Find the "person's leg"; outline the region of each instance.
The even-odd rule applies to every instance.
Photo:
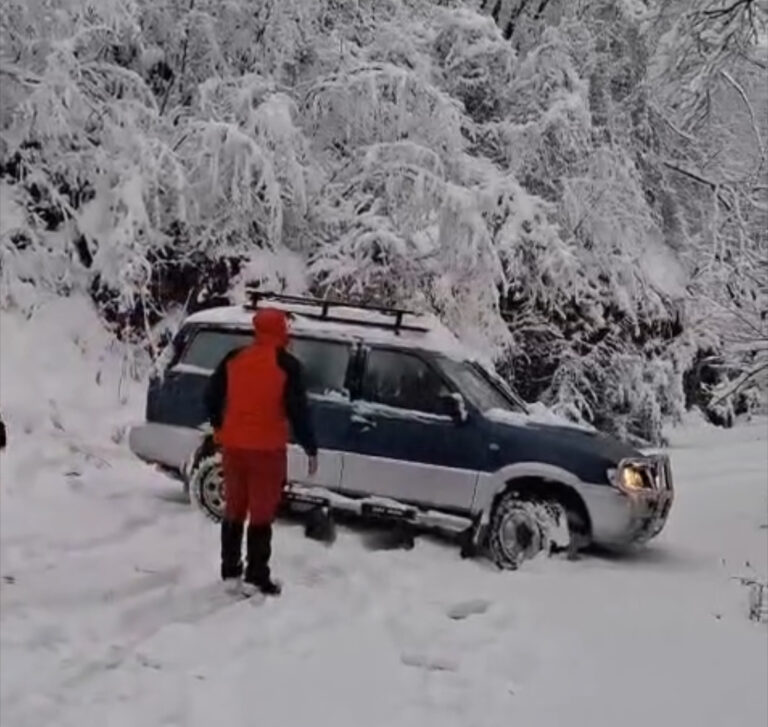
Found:
[[[272,524],[259,524],[253,525],[249,524],[247,532],[247,563],[245,572],[244,581],[255,586],[265,592],[279,592],[279,588],[272,582],[269,564],[271,554]]]
[[[247,539],[247,562],[245,581],[256,586],[265,593],[274,594],[281,592],[279,586],[272,581],[269,563],[271,555],[272,524],[281,501],[286,475],[287,456],[285,450],[271,452],[252,452],[249,485],[249,523]]]
[[[222,455],[225,492],[225,514],[221,526],[221,576],[224,580],[240,578],[243,572],[242,555],[242,542],[245,522],[248,509],[248,495],[247,462],[244,457],[244,453],[234,450],[224,449]]]

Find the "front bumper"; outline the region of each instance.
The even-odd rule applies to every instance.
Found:
[[[599,544],[622,546],[643,543],[657,536],[665,527],[674,499],[674,489],[669,459],[665,454],[622,460],[615,474],[615,487],[592,488],[585,498],[592,520],[593,541]],[[621,468],[629,466],[642,468],[647,474],[648,488],[629,490],[619,486]]]
[[[632,513],[631,542],[644,542],[658,535],[666,523],[674,498],[674,490],[669,457],[661,453],[637,458],[632,458],[621,461],[616,480],[621,481],[620,473],[623,468],[630,467],[642,470],[647,487],[637,490],[623,490],[629,499]]]
[[[630,506],[631,510],[630,525],[627,535],[629,543],[640,543],[645,542],[657,536],[665,526],[674,498],[671,492],[655,494],[651,496],[645,495],[638,497],[629,496],[631,502]]]

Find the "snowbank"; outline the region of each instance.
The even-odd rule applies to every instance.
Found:
[[[9,435],[13,441],[25,436],[37,437],[52,436],[60,441],[102,443],[120,435],[120,428],[143,413],[143,384],[136,382],[139,366],[136,352],[118,343],[104,327],[91,303],[85,297],[51,299],[39,305],[28,318],[17,312],[0,311],[0,329],[3,335],[0,350],[0,410],[9,426]]]

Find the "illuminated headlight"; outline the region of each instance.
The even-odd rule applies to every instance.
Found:
[[[627,492],[636,492],[651,489],[653,489],[652,481],[649,473],[646,468],[636,465],[630,464],[626,464],[618,469],[610,469],[608,472],[608,479],[619,488]]]
[[[621,486],[628,491],[635,491],[645,489],[649,487],[646,471],[632,465],[622,468],[621,473]]]

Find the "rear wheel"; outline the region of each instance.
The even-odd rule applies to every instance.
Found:
[[[553,546],[562,536],[563,527],[567,529],[565,512],[561,505],[554,501],[525,498],[514,492],[508,492],[501,497],[494,511],[491,522],[488,543],[488,551],[495,564],[502,569],[516,570],[524,560],[530,560],[543,551],[550,552]]]
[[[190,471],[189,484],[191,499],[204,515],[214,522],[219,523],[224,518],[225,506],[224,483],[221,453],[214,452],[198,459]]]

